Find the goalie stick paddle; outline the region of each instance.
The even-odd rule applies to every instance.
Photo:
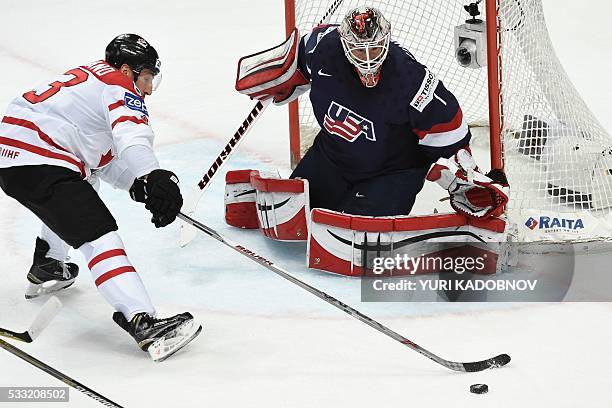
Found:
[[[252,128],[254,124],[271,102],[271,98],[265,101],[260,101],[255,105],[241,125],[237,130],[207,171],[202,178],[193,189],[188,199],[183,206],[183,211],[189,215],[193,215],[205,188],[211,181],[219,169],[222,165],[236,148],[244,137]],[[183,247],[193,240],[196,234],[196,229],[186,224],[182,224],[180,228],[180,246]]]
[[[192,191],[188,199],[183,206],[183,212],[192,217],[203,194],[205,187],[209,184],[219,168],[236,148],[239,143],[252,127],[256,121],[271,102],[271,98],[264,101],[259,101],[253,108],[247,117],[205,174]],[[196,233],[196,229],[186,224],[182,224],[180,228],[180,246],[184,247],[195,238]],[[318,23],[318,25],[325,24],[338,8],[342,4],[343,0],[334,0]]]
[[[61,303],[57,297],[52,296],[43,306],[37,314],[27,331],[19,333],[4,328],[0,328],[0,336],[6,337],[23,342],[30,343],[42,332],[58,313],[62,306]]]
[[[455,362],[444,359],[431,352],[362,313],[320,290],[300,280],[274,264],[273,262],[238,244],[224,237],[211,228],[180,212],[178,217],[215,239],[268,269],[314,295],[362,322],[439,364],[454,371],[467,372],[476,372],[491,368],[496,368],[501,367],[509,363],[511,359],[508,354],[502,354],[485,360],[473,362]]]
[[[18,348],[13,346],[0,338],[0,347],[56,378],[71,387],[79,391],[101,403],[102,405],[113,408],[123,408],[122,406],[114,402],[75,380],[30,355]]]

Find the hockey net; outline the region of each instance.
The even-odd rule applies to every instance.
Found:
[[[457,97],[472,129],[489,126],[489,87],[496,89],[494,102],[500,107],[500,113],[492,117],[499,125],[501,134],[492,136],[492,163],[503,163],[511,186],[509,214],[517,226],[520,241],[560,240],[565,241],[582,241],[608,239],[612,236],[612,139],[590,111],[568,78],[553,49],[546,26],[541,0],[487,0],[480,5],[484,20],[485,6],[494,14],[498,40],[497,74],[488,75],[486,68],[474,69],[461,67],[455,59],[454,28],[470,18],[463,6],[469,2],[462,0],[368,0],[367,5],[379,8],[392,24],[392,40],[407,48],[421,62],[429,67]],[[292,159],[298,159],[309,148],[319,128],[311,109],[307,94],[298,101],[299,110],[294,110],[292,132]],[[310,30],[328,9],[332,0],[286,0],[288,16],[295,10],[295,24],[302,33]],[[338,23],[349,9],[365,4],[361,1],[345,0],[330,18],[329,23]]]

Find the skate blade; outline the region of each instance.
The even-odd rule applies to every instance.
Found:
[[[202,330],[202,326],[195,324],[194,320],[189,320],[167,334],[162,338],[157,340],[148,347],[148,352],[152,360],[156,362],[162,362],[180,350],[198,336]]]
[[[44,295],[50,294],[69,287],[73,284],[75,279],[72,279],[64,281],[51,281],[39,284],[30,283],[26,291],[25,296],[26,299],[33,299],[38,297]]]

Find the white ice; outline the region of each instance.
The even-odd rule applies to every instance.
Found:
[[[125,407],[370,407],[377,406],[488,407],[547,406],[562,407],[607,407],[611,398],[612,330],[608,321],[612,308],[609,303],[493,304],[360,303],[358,281],[305,269],[305,245],[271,242],[257,232],[232,229],[223,223],[223,175],[229,169],[276,167],[288,173],[287,111],[283,108],[270,108],[206,193],[195,214],[198,219],[275,262],[292,273],[376,319],[441,356],[455,360],[477,360],[507,351],[514,360],[504,369],[474,374],[460,374],[448,371],[382,335],[202,234],[189,247],[178,249],[178,222],[165,229],[155,230],[145,210],[124,193],[107,188],[101,193],[117,219],[131,259],[139,271],[161,315],[190,310],[204,325],[204,332],[192,345],[162,364],[153,364],[111,319],[112,311],[97,292],[80,254],[73,253],[82,270],[75,286],[59,294],[65,306],[58,317],[33,344],[18,346]],[[191,189],[250,109],[253,103],[233,90],[236,63],[239,56],[266,48],[284,39],[282,0],[101,2],[65,0],[5,0],[0,7],[0,111],[15,96],[63,70],[102,57],[105,44],[119,32],[138,32],[155,45],[163,58],[164,81],[157,94],[148,100],[162,165],[178,173],[185,193]],[[612,116],[609,111],[612,30],[610,26],[612,3],[605,1],[544,0],[549,29],[559,56],[573,82],[604,127],[612,132]],[[23,331],[44,300],[24,301],[23,294],[39,221],[19,204],[0,193],[0,260],[3,272],[0,287],[0,326]],[[60,382],[0,349],[0,386],[62,386]],[[96,407],[100,404],[71,389],[71,407]],[[487,383],[491,389],[488,395],[471,395],[467,388],[474,383]],[[419,204],[421,210],[443,195],[433,188]]]

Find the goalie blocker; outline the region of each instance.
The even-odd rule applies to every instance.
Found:
[[[239,61],[235,88],[238,92],[249,95],[252,99],[265,100],[271,98],[276,105],[282,105],[292,101],[310,89],[310,83],[299,70],[297,64],[297,52],[300,38],[295,28],[286,41],[279,45],[264,51],[243,57]]]

